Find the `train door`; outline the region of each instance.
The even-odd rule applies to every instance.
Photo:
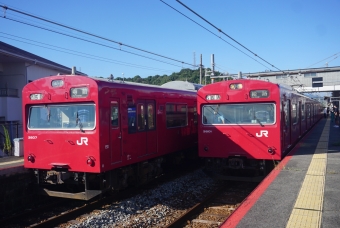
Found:
[[[155,101],[151,100],[137,100],[137,131],[138,137],[137,139],[139,147],[138,148],[138,156],[144,156],[158,152],[157,151],[157,138],[155,112]]]
[[[111,99],[110,110],[110,139],[111,157],[111,161],[112,165],[114,163],[121,162],[122,158],[122,147],[121,149],[122,142],[121,125],[120,118],[119,99]]]
[[[306,117],[307,121],[307,130],[311,125],[311,109],[310,104],[308,104],[306,105],[307,109],[307,113]]]
[[[301,111],[302,107],[302,103],[300,100],[298,103],[298,118],[299,132],[299,136],[300,138],[303,133],[303,132],[302,125],[303,127],[302,120],[302,109]]]
[[[287,100],[287,102],[283,102],[283,115],[282,119],[283,129],[283,149],[285,150],[290,147],[291,141],[291,133],[290,108],[290,100]]]
[[[157,145],[158,139],[157,141],[156,122],[156,114],[155,101],[151,100],[146,100],[146,108],[147,106],[146,113],[147,119],[146,123],[147,127],[147,152],[148,154],[152,154],[157,152]]]

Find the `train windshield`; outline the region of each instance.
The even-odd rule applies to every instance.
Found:
[[[34,106],[30,107],[28,121],[28,129],[33,129],[64,130],[93,130],[95,127],[95,104],[68,104],[66,105],[44,105]]]
[[[204,105],[202,109],[203,116],[202,123],[207,125],[214,124],[227,124],[225,125],[234,124],[251,125],[258,124],[262,125],[275,124],[275,103],[247,103],[245,104],[228,104],[208,105]]]

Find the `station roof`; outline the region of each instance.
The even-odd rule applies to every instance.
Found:
[[[8,44],[0,41],[0,63],[4,64],[19,63],[24,61],[31,62],[35,64],[54,69],[62,70],[67,72],[71,72],[72,69],[44,58],[43,58],[39,56],[23,50]],[[76,74],[85,75],[84,73],[77,71]]]

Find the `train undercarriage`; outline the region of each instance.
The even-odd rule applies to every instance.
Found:
[[[238,156],[223,158],[207,158],[205,162],[205,172],[210,176],[216,179],[227,180],[245,181],[249,181],[258,182],[264,179],[278,163],[278,161],[270,160],[263,160],[247,159],[246,157]]]
[[[34,170],[34,172],[38,185],[40,193],[45,195],[64,198],[87,200],[91,199],[104,193],[110,191],[119,191],[127,188],[127,187],[143,185],[162,175],[167,168],[173,169],[177,166],[183,163],[186,158],[185,153],[181,152],[174,155],[170,155],[119,168],[103,173],[70,172],[66,169],[61,167],[57,167],[52,170]]]

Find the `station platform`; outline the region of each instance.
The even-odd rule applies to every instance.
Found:
[[[226,228],[233,227],[252,227],[256,228],[289,227],[306,227],[310,228],[323,227],[340,227],[340,128],[334,126],[330,118],[320,120],[311,131],[306,134],[302,139],[281,162],[259,185],[242,203],[237,209],[220,227]]]
[[[24,163],[24,159],[23,157],[11,156],[3,156],[5,157],[0,157],[0,176],[4,175],[8,175],[16,173],[20,173],[27,172],[26,168],[25,170],[23,165]]]

